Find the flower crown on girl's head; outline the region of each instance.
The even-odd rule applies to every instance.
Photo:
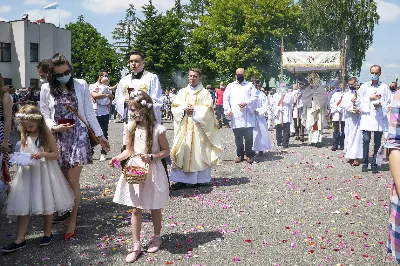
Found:
[[[44,117],[40,114],[31,114],[17,113],[16,116],[17,119],[22,120],[42,120],[43,118]]]
[[[140,101],[139,95],[143,93],[142,91],[134,91],[131,94],[134,96],[134,100],[139,103],[144,107],[146,107],[150,109],[153,105],[151,103],[147,103],[144,99]]]

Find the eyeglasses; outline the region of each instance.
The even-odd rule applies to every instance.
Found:
[[[54,75],[57,79],[57,77],[61,77],[69,75],[71,72],[71,70],[68,70],[62,73],[54,73]]]

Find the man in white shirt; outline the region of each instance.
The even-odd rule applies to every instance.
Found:
[[[339,86],[332,95],[329,102],[330,112],[332,116],[333,128],[333,139],[334,143],[331,149],[333,151],[339,150],[343,150],[344,149],[345,131],[345,126],[344,111],[342,107],[343,96],[343,92],[341,88]]]
[[[255,109],[257,106],[256,88],[249,82],[245,80],[245,72],[244,68],[238,68],[235,75],[236,81],[229,84],[226,89],[223,100],[224,111],[227,118],[231,117],[232,122],[231,126],[235,136],[235,142],[237,150],[237,158],[234,163],[241,163],[244,159],[244,155],[246,155],[248,163],[253,163],[254,152],[253,149],[253,129],[255,126]],[[245,145],[243,145],[243,138],[245,141]]]
[[[358,96],[360,99],[360,105],[361,117],[360,128],[363,132],[363,161],[362,172],[368,172],[369,156],[369,149],[371,136],[371,132],[374,132],[374,148],[373,159],[371,165],[371,169],[373,173],[378,173],[376,159],[377,153],[381,145],[381,143],[383,132],[387,130],[388,126],[388,120],[387,115],[390,102],[390,91],[387,85],[379,81],[379,78],[381,74],[381,67],[377,65],[373,65],[370,69],[371,81],[363,84],[358,91]]]
[[[98,79],[96,83],[89,85],[89,89],[92,97],[93,107],[95,113],[98,121],[103,131],[105,138],[109,139],[108,138],[109,111],[110,112],[108,108],[104,106],[98,106],[97,101],[105,98],[109,98],[112,101],[113,97],[112,93],[101,93],[100,88],[101,84],[101,80],[104,78],[108,78],[108,73],[103,70],[98,72]],[[101,156],[99,160],[99,161],[103,161],[107,160],[106,156],[107,154],[102,148],[101,152]],[[92,148],[92,153],[94,153],[94,151]]]
[[[393,97],[394,95],[397,91],[398,90],[397,86],[397,82],[391,82],[390,86],[389,84],[390,94],[390,104],[388,109],[387,118],[388,116],[388,121],[390,121],[390,114],[392,103]],[[388,135],[388,130],[386,130],[383,134],[383,139],[386,140]]]

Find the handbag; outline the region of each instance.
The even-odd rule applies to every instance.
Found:
[[[77,112],[69,105],[67,105],[68,110],[76,116],[88,129],[88,131],[90,143],[91,146],[94,147],[98,145],[100,143],[98,137],[96,136],[94,131],[87,122],[83,120]]]

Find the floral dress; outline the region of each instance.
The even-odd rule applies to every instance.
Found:
[[[75,122],[73,129],[63,132],[59,132],[55,134],[56,141],[59,152],[59,158],[58,163],[63,170],[75,167],[93,163],[90,142],[87,128],[83,126],[78,118],[68,110],[67,105],[70,105],[73,109],[78,110],[78,102],[75,91],[71,92],[67,91],[59,96],[55,96],[55,113],[54,117],[55,121],[62,119],[73,119]]]

